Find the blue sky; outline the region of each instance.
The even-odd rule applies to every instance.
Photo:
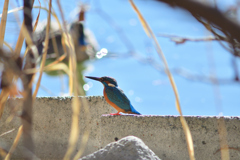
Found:
[[[154,45],[145,33],[136,15],[128,1],[123,1],[119,0],[113,1],[101,0],[99,1],[83,1],[89,5],[89,9],[86,15],[85,27],[91,29],[95,36],[99,44],[99,49],[106,48],[110,54],[102,58],[89,61],[85,63],[86,70],[84,71],[84,75],[95,76],[109,76],[113,77],[117,80],[119,85],[124,91],[136,109],[143,114],[160,115],[178,115],[175,105],[175,100],[172,88],[167,77],[163,71],[163,64],[160,59],[155,50]],[[177,70],[186,71],[194,75],[198,75],[211,76],[215,75],[220,78],[232,79],[234,75],[232,64],[232,55],[224,49],[216,42],[188,42],[177,45],[168,38],[158,36],[158,41],[165,55],[171,70]],[[231,116],[238,116],[240,113],[240,99],[238,98],[240,94],[240,88],[239,83],[223,84],[217,86],[199,81],[195,81],[187,79],[173,71],[173,75],[179,92],[181,105],[184,115],[217,115],[221,114]],[[154,1],[142,1],[138,0],[134,1],[156,35],[161,34],[175,35],[194,38],[200,38],[210,36],[210,33],[187,12],[178,8],[172,8],[165,4]],[[68,93],[68,77],[50,77],[44,73],[41,85],[51,91],[52,95],[42,89],[39,90],[38,96],[60,96]],[[19,27],[16,21],[14,14],[10,14],[8,20],[7,41],[14,46],[17,40],[15,35],[19,32]],[[74,8],[79,5],[79,1],[61,1],[65,15],[66,20],[70,22],[74,20]],[[101,83],[85,79],[87,83],[90,87],[86,95],[103,95],[103,87]],[[229,6],[235,3],[235,1],[218,1],[220,10],[224,10]],[[136,55],[129,55],[129,44]],[[42,12],[40,20],[46,19],[46,14]],[[34,9],[34,16],[37,16],[38,10]],[[55,9],[58,14],[57,5],[54,4]],[[151,59],[155,60],[155,64],[149,61]],[[22,18],[21,13],[18,14]],[[239,59],[237,61],[239,67]]]

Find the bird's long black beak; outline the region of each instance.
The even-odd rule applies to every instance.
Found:
[[[102,82],[101,81],[101,78],[88,76],[84,76],[87,78],[92,79],[98,81]]]

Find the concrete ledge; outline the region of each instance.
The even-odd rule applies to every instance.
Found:
[[[105,115],[101,117],[101,145],[102,147],[113,141],[116,138],[120,139],[121,138],[129,135],[133,135],[142,139],[145,144],[157,155],[163,160],[182,160],[189,159],[185,137],[183,130],[181,125],[179,116],[111,116],[107,116]],[[217,122],[218,117],[208,117],[193,116],[189,117],[185,117],[191,131],[194,143],[195,155],[196,159],[205,160],[220,160],[221,158],[218,129]],[[228,145],[233,149],[230,149],[230,159],[240,159],[239,153],[240,147],[240,122],[239,117],[224,117],[228,134]]]
[[[64,98],[58,97],[54,98],[48,97],[44,97],[42,98],[37,98],[34,104],[33,111],[33,138],[35,146],[35,150],[36,156],[42,159],[62,159],[67,149],[69,136],[71,125],[72,107],[71,109],[72,97],[68,97]],[[81,131],[80,138],[78,142],[78,147],[81,143],[81,138],[83,134],[83,130],[85,130],[87,126],[90,128],[89,140],[87,144],[86,149],[83,155],[87,155],[99,149],[100,145],[99,138],[100,140],[100,118],[102,114],[108,114],[111,112],[115,112],[113,108],[106,103],[105,99],[101,96],[95,97],[86,97],[89,105],[90,117],[90,121],[86,122],[86,116],[85,111],[83,107],[81,108],[81,112],[79,120],[79,126]],[[10,114],[13,108],[19,110],[22,105],[22,99],[10,99],[6,105],[3,115],[2,119],[0,121],[0,134],[10,130],[15,129],[14,131],[4,136],[0,137],[0,147],[8,151],[11,146],[16,135],[18,127],[21,125],[21,119],[17,116],[13,119],[11,123],[7,124],[5,122],[7,118]],[[22,154],[24,150],[22,146],[22,142],[20,142],[15,151],[11,159],[23,159]],[[79,97],[79,100],[82,101],[83,97]],[[76,149],[75,153],[78,151]]]
[[[86,115],[84,109],[81,110],[79,124],[82,131],[88,126],[90,127],[90,131],[89,140],[85,151],[83,155],[87,155],[105,146],[109,143],[121,138],[131,135],[141,138],[145,144],[163,160],[189,159],[184,135],[180,121],[178,116],[146,116],[142,115],[138,116],[132,116],[128,115],[118,116],[102,115],[117,111],[107,104],[103,97],[79,97],[80,100],[86,98],[89,104],[90,116],[90,121],[86,121]],[[65,98],[56,97],[58,98],[37,98],[34,104],[33,113],[34,118],[33,125],[33,136],[36,148],[35,147],[36,156],[42,159],[62,159],[68,146],[68,141],[71,124],[71,118],[72,112],[71,107],[72,99],[71,97]],[[194,142],[195,152],[196,159],[215,160],[221,159],[217,121],[218,117],[205,117],[194,116],[190,117],[186,117],[187,122],[191,130]],[[6,150],[9,150],[17,133],[17,128],[22,124],[19,117],[14,117],[11,123],[6,124],[5,121],[13,109],[18,109],[22,104],[22,99],[10,99],[7,104],[2,118],[0,121],[0,135],[5,132],[15,128],[16,130],[10,133],[0,137],[0,147]],[[240,122],[239,117],[224,117],[228,134],[228,144],[230,148],[230,156],[231,160],[239,159],[240,139]],[[11,159],[22,159],[22,152],[25,150],[20,142]],[[80,138],[77,145],[80,145],[81,140]],[[81,131],[80,136],[83,136]]]

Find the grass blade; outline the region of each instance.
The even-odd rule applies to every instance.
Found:
[[[50,28],[51,16],[52,0],[50,0],[49,3],[49,8],[47,22],[46,30],[46,34],[44,44],[45,42],[44,52],[42,58],[42,62],[40,68],[40,73],[39,78],[37,82],[36,88],[33,94],[33,99],[35,100],[40,84],[43,72],[43,69],[45,65],[46,57],[48,48],[49,38],[49,32]]]
[[[5,160],[9,160],[11,155],[15,149],[18,143],[23,131],[23,129],[22,125],[21,125],[18,130],[17,136],[15,137],[14,142],[9,151],[5,158]]]
[[[40,15],[40,13],[41,9],[39,9],[39,11],[34,25],[33,30],[34,32],[36,30],[38,23]],[[38,1],[40,5],[41,8],[41,6],[40,0],[38,0]]]
[[[7,88],[3,88],[1,93],[0,96],[0,119],[1,119],[4,109],[6,101],[7,101],[9,94],[9,90]]]
[[[155,43],[156,50],[163,62],[165,67],[165,71],[168,77],[174,92],[176,100],[176,107],[180,115],[180,120],[182,124],[186,139],[188,146],[188,148],[189,156],[191,160],[195,160],[193,144],[191,133],[184,117],[183,117],[180,105],[179,97],[176,85],[175,84],[174,80],[168,66],[166,59],[164,55],[156,38],[151,29],[145,20],[136,6],[133,2],[132,0],[129,0],[130,3],[133,8],[137,14],[143,27],[146,32],[147,35],[150,35],[150,39],[151,37]]]
[[[64,33],[62,37],[62,42],[65,53],[67,51],[64,45],[65,43],[63,42],[68,42],[66,43],[70,46],[69,50],[71,50],[68,52],[70,56],[69,57],[69,71],[70,69],[69,77],[69,81],[71,81],[76,84],[76,85],[73,89],[74,97],[72,101],[72,111],[73,109],[71,128],[69,140],[69,145],[66,153],[64,157],[64,160],[69,160],[72,154],[75,149],[76,145],[79,135],[79,126],[78,121],[80,110],[80,105],[77,95],[78,97],[77,89],[76,70],[76,63],[75,52],[74,47],[75,46],[71,45],[71,41],[69,36],[70,35],[66,33],[67,31],[66,25],[64,23]],[[65,21],[63,11],[59,0],[57,2],[57,4],[63,21]]]
[[[70,75],[70,71],[68,67],[65,63],[59,63],[54,65],[48,66],[47,65],[44,69],[44,71],[49,71],[58,70],[62,70],[68,75]]]
[[[12,129],[8,131],[1,134],[0,137],[1,137],[14,131],[15,129],[16,128]]]
[[[8,8],[9,0],[5,0],[4,3],[2,16],[1,20],[0,29],[0,48],[2,48],[4,40],[6,26],[7,16]]]
[[[8,47],[11,52],[12,54],[13,52],[13,50],[11,46],[5,41],[2,43],[7,47]]]
[[[69,53],[69,78],[70,84],[69,83],[70,93],[74,93],[74,97],[72,103],[72,108],[73,112],[72,117],[71,132],[70,130],[69,144],[68,149],[64,157],[65,160],[70,159],[71,156],[74,151],[75,150],[79,135],[80,130],[79,127],[79,115],[82,104],[85,109],[86,113],[87,120],[89,117],[89,112],[87,102],[86,103],[83,99],[83,103],[80,103],[78,97],[79,93],[83,95],[83,91],[78,89],[80,88],[78,83],[77,76],[76,66],[77,66],[75,50],[73,41],[69,34],[66,33],[67,29],[66,30],[66,26],[64,23],[64,33],[62,37],[62,42],[63,48],[66,54],[67,53]],[[75,156],[74,159],[81,156],[86,146],[87,141],[88,141],[89,134],[89,130],[87,127],[84,132],[82,139],[81,145],[79,151]],[[64,15],[59,0],[57,2],[61,15],[63,21],[65,21],[64,19]],[[68,46],[69,50],[69,52],[67,52],[66,48],[66,44]]]

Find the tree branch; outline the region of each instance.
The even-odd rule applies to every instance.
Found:
[[[22,80],[24,88],[24,98],[22,112],[21,119],[22,117],[23,131],[23,142],[24,146],[27,150],[24,154],[25,159],[32,159],[34,154],[34,145],[32,137],[32,109],[33,105],[32,92],[32,80],[33,74],[28,74],[30,75],[24,75],[22,76],[26,76],[25,80]],[[32,35],[33,31],[32,22],[32,16],[31,14],[32,10],[33,0],[24,0],[24,25],[25,25],[32,41]],[[32,48],[28,51],[26,58],[26,63],[24,67],[24,69],[35,68],[35,64],[34,60],[35,58]]]
[[[156,1],[163,2],[172,6],[177,6],[189,11],[191,14],[200,16],[208,21],[221,28],[225,33],[230,35],[232,39],[236,38],[239,43],[240,41],[240,25],[234,21],[228,18],[221,12],[216,8],[210,6],[196,1],[190,0],[158,0]]]

